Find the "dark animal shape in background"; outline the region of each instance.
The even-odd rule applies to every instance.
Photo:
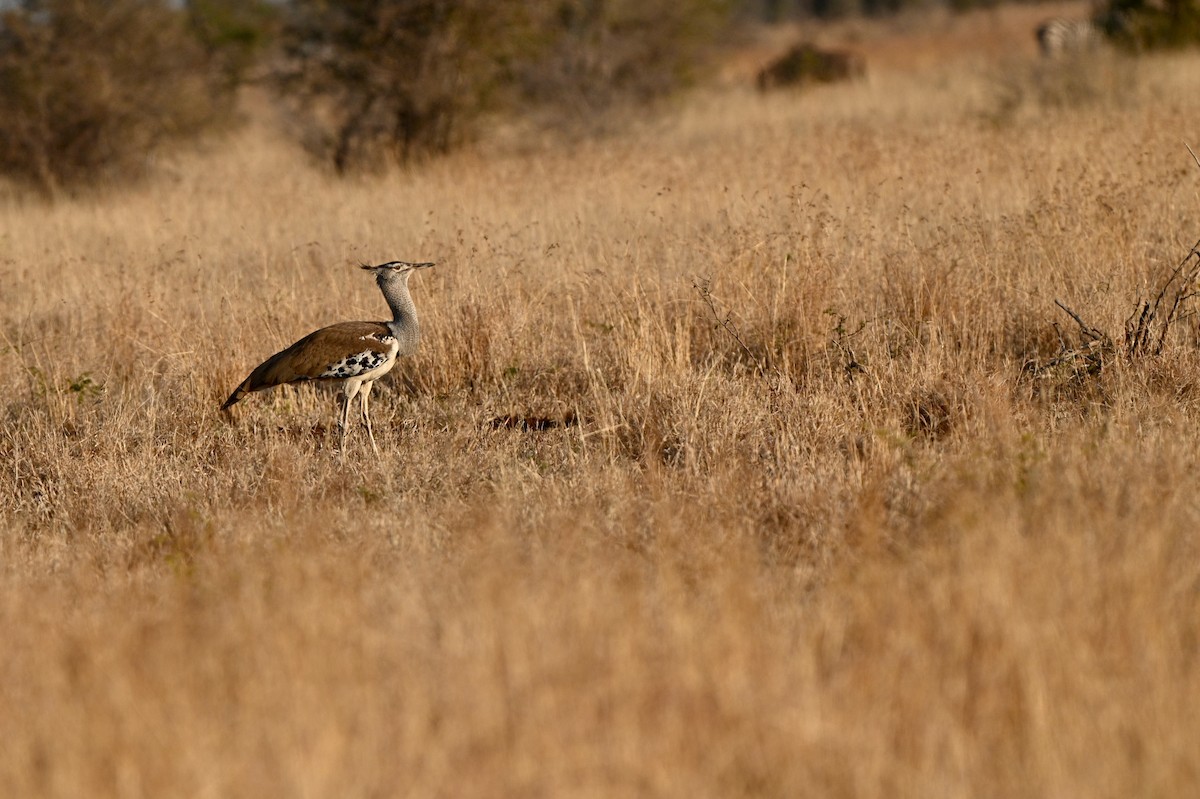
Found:
[[[756,83],[760,92],[783,87],[800,87],[815,83],[831,83],[863,78],[866,74],[865,61],[858,54],[843,50],[823,50],[809,43],[799,43],[759,71]]]

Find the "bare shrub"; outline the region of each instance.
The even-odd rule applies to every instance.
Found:
[[[217,121],[229,107],[230,94],[211,78],[203,51],[189,33],[182,14],[155,0],[28,0],[0,15],[0,171],[51,195],[64,188],[132,178],[142,173],[156,149],[167,140],[195,135]]]
[[[386,154],[402,162],[419,155],[445,152],[469,137],[474,118],[490,105],[502,83],[504,65],[515,57],[515,49],[526,39],[529,17],[521,1],[509,0],[494,3],[481,0],[353,0],[337,4],[297,0],[283,32],[287,65],[279,76],[281,86],[304,121],[305,145],[320,158],[330,160],[339,173],[374,162]]]
[[[1197,283],[1200,279],[1200,241],[1198,241],[1176,267],[1167,275],[1156,294],[1150,299],[1140,300],[1125,323],[1125,338],[1126,352],[1129,357],[1161,354],[1171,328],[1195,313],[1188,310],[1189,302],[1196,297]]]
[[[336,4],[297,0],[284,31],[285,66],[279,74],[281,88],[301,122],[305,147],[339,171],[371,167],[389,159],[400,162],[446,152],[475,136],[477,122],[485,112],[518,107],[549,109],[556,117],[575,120],[583,113],[613,106],[621,100],[643,102],[661,97],[684,85],[694,73],[702,45],[711,40],[724,0],[568,2],[552,5],[515,0],[357,0]]]
[[[1170,270],[1162,280],[1157,291],[1148,298],[1139,298],[1124,324],[1123,346],[1118,346],[1116,339],[1100,328],[1094,327],[1078,313],[1057,299],[1054,303],[1073,320],[1077,329],[1077,340],[1073,343],[1059,330],[1060,350],[1054,357],[1041,361],[1033,360],[1026,363],[1026,370],[1045,386],[1057,388],[1067,385],[1086,386],[1098,378],[1118,353],[1128,362],[1151,360],[1162,355],[1172,329],[1179,331],[1185,321],[1194,315],[1191,302],[1197,295],[1196,286],[1200,276],[1200,242],[1196,242],[1177,266]]]

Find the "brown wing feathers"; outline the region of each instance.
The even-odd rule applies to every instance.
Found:
[[[249,393],[292,382],[322,379],[337,379],[335,375],[328,374],[332,366],[351,356],[368,351],[385,354],[389,352],[391,332],[386,324],[375,322],[345,322],[317,330],[264,361],[236,388],[221,408],[227,409]]]

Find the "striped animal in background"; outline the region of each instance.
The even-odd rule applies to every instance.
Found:
[[[1036,36],[1042,56],[1050,58],[1094,50],[1103,46],[1107,40],[1104,31],[1098,23],[1091,19],[1052,18],[1043,22],[1036,30]]]

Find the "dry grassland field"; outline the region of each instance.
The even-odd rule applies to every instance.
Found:
[[[1129,353],[1123,325],[1200,240],[1200,170],[1183,145],[1200,146],[1200,53],[1039,65],[1031,30],[1041,17],[1079,4],[823,27],[817,39],[866,53],[865,82],[758,96],[751,71],[789,32],[764,32],[705,86],[603,138],[569,141],[507,122],[452,157],[378,177],[338,180],[310,163],[262,107],[242,130],[162,161],[143,185],[48,204],[8,191],[0,196],[0,797],[1186,797],[1200,792],[1200,341],[1195,319],[1179,313],[1159,352]],[[423,327],[421,349],[378,385],[371,404],[379,458],[356,425],[338,458],[334,391],[309,385],[252,395],[223,415],[219,404],[257,362],[322,324],[388,316],[381,295],[357,261],[437,260],[411,280]]]

